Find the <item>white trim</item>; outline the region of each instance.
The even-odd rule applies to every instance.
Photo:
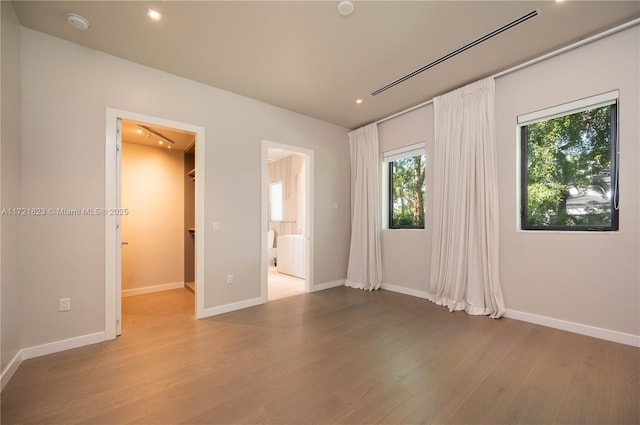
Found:
[[[260,298],[264,304],[268,299],[268,252],[267,245],[268,219],[268,148],[276,148],[303,155],[305,159],[305,270],[305,292],[311,292],[314,287],[313,277],[314,273],[314,217],[313,213],[314,189],[314,151],[293,145],[287,145],[266,140],[262,140],[261,145],[261,210],[260,227],[261,231],[260,240],[260,269],[261,283]]]
[[[261,215],[260,230],[261,228],[260,245],[260,298],[262,303],[266,303],[268,300],[268,250],[267,236],[269,228],[268,213],[268,145],[263,139],[261,146]]]
[[[0,387],[0,391],[3,390],[18,368],[21,365],[22,361],[55,353],[85,346],[105,341],[106,339],[106,332],[95,333],[53,342],[31,347],[24,348],[17,353],[15,355],[9,363],[7,367],[2,371]]]
[[[320,283],[312,287],[311,292],[316,292],[320,291],[337,287],[344,286],[345,282],[345,279],[341,279],[343,280],[339,280],[330,282]]]
[[[2,266],[2,232],[2,220],[0,220],[0,288],[2,288],[2,270],[4,270]],[[4,376],[6,375],[3,370],[0,376],[0,391],[4,388],[5,382]],[[1,191],[2,185],[2,174],[0,171],[0,209],[4,206],[2,202],[2,195]],[[2,125],[2,106],[0,101],[0,137],[2,133],[1,129]],[[1,309],[2,304],[1,299],[1,295],[2,291],[0,289],[0,330],[2,329],[1,322],[1,316],[2,318]],[[2,356],[2,339],[0,336],[0,359]],[[1,158],[2,147],[2,143],[0,141],[0,164],[2,163]],[[0,55],[0,69],[5,69],[2,66],[2,55]],[[21,117],[17,127],[21,127]],[[0,8],[0,18],[2,14],[2,12]],[[22,97],[22,93],[20,91],[20,97]],[[6,379],[8,383],[10,377]],[[10,373],[12,375],[14,371]],[[17,115],[20,117],[22,115]],[[8,364],[11,366],[11,363]]]
[[[620,332],[577,323],[514,310],[507,309],[504,317],[536,324],[597,338],[637,347],[640,347],[640,336]]]
[[[5,387],[23,361],[23,354],[21,349],[14,356],[5,369],[2,371],[0,387],[1,392]]]
[[[122,296],[125,297],[150,293],[166,291],[176,289],[184,288],[184,282],[177,282],[171,283],[158,285],[148,286],[137,288],[122,290]]]
[[[194,284],[196,304],[196,318],[199,319],[205,317],[205,287],[206,283],[205,276],[205,239],[204,235],[206,234],[205,217],[206,202],[205,189],[206,163],[205,158],[205,129],[202,127],[197,127],[196,135],[195,158],[195,165],[198,175],[195,179],[195,201],[196,229],[202,229],[194,234],[195,242],[194,258],[195,262],[195,269]]]
[[[382,161],[380,163],[380,191],[381,195],[379,205],[380,203],[380,223],[382,231],[389,229],[389,224],[390,220],[389,213],[389,192],[390,174],[389,165],[384,163],[384,156]],[[426,180],[426,173],[425,178]]]
[[[255,298],[229,304],[214,307],[205,309],[203,317],[209,317],[218,315],[239,310],[260,305],[265,303],[261,297],[257,297],[259,298]]]
[[[313,150],[303,149],[299,150],[305,154],[305,233],[306,237],[305,254],[305,290],[309,293],[314,286],[314,246],[315,242],[314,235],[314,212],[315,204],[314,189],[315,185],[314,178],[314,171],[315,163]]]
[[[117,138],[116,133],[118,119],[123,119],[183,130],[196,134],[196,168],[200,177],[196,179],[196,229],[202,229],[195,234],[196,243],[195,251],[196,261],[195,280],[196,284],[195,299],[195,312],[196,318],[206,317],[204,304],[205,300],[205,282],[204,261],[205,255],[203,231],[205,227],[205,178],[206,174],[205,165],[205,131],[203,127],[113,108],[106,108],[105,179],[105,208],[116,208],[118,195],[116,185],[117,180],[116,169],[117,154],[116,149]],[[116,264],[118,252],[116,233],[116,216],[105,215],[105,339],[114,339],[116,335],[117,305],[116,299],[122,295],[117,293],[116,282]]]
[[[428,299],[428,295],[427,291],[419,290],[405,287],[386,283],[382,283],[381,289],[403,294],[420,298],[424,299]]]
[[[390,162],[407,157],[411,157],[419,155],[424,155],[426,154],[424,142],[420,142],[415,144],[391,150],[383,153],[383,162]]]
[[[32,347],[22,349],[22,359],[25,360],[38,357],[63,351],[80,347],[105,341],[105,332],[99,332],[90,334],[44,344]]]
[[[108,339],[114,339],[117,334],[117,299],[117,276],[117,234],[115,230],[117,223],[116,216],[105,215],[105,224],[104,228],[105,248],[105,334]],[[105,208],[117,207],[117,137],[118,115],[116,110],[107,108],[106,115],[105,172]]]
[[[600,94],[554,106],[521,115],[517,117],[517,124],[521,126],[566,115],[577,113],[589,109],[597,108],[614,104],[619,98],[619,90],[614,90],[609,92]]]
[[[569,51],[583,46],[624,30],[640,24],[640,18],[637,18],[612,28],[576,42],[528,61],[492,75],[494,79],[510,74],[524,68],[531,66]],[[375,124],[379,124],[410,112],[419,108],[433,103],[433,98],[427,101],[398,112],[374,122]]]
[[[514,310],[508,309],[504,317],[571,332],[592,337],[632,346],[640,347],[640,336],[620,332],[577,323]],[[386,283],[382,283],[381,289],[425,299],[429,299],[427,291],[413,289]]]
[[[122,297],[121,293],[122,289],[123,266],[122,255],[122,231],[120,229],[122,225],[122,218],[119,214],[116,218],[115,244],[116,258],[115,270],[116,282],[116,295],[115,299],[116,305],[116,337],[122,334]],[[122,176],[123,144],[122,121],[119,117],[116,121],[116,128],[117,132],[116,137],[116,157],[115,166],[116,186],[115,190],[116,196],[116,207],[119,212],[122,206]]]

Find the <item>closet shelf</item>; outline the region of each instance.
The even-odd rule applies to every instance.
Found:
[[[188,173],[188,175],[193,179],[191,180],[195,180],[195,176],[196,170],[195,168],[191,170]]]
[[[195,234],[195,228],[189,228],[187,229],[192,235]]]

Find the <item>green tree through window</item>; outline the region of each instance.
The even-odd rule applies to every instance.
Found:
[[[617,114],[615,104],[595,108],[526,125],[521,127],[522,153],[522,229],[595,230],[617,230],[615,154]]]
[[[424,228],[425,216],[424,200],[425,196],[425,155],[416,155],[414,156],[398,159],[389,163],[389,174],[390,178],[389,197],[389,213],[390,217],[389,224],[389,228]]]

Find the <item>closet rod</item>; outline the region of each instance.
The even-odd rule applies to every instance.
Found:
[[[499,78],[519,70],[538,63],[568,51],[578,48],[626,29],[640,24],[640,17],[632,20],[591,36],[568,45],[523,63],[497,73],[492,75],[493,78]],[[429,100],[374,122],[374,124],[379,124],[425,106],[429,104],[433,103],[433,98]]]

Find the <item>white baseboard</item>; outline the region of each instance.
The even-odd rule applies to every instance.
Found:
[[[138,288],[122,290],[122,296],[125,297],[144,294],[164,291],[182,288],[184,287],[184,282],[177,282],[175,283],[163,284],[159,285],[149,286]]]
[[[98,332],[96,333],[53,342],[32,347],[24,348],[17,353],[6,368],[2,371],[1,384],[1,391],[9,381],[23,360],[34,358],[92,344],[105,341],[105,332]]]
[[[640,336],[625,333],[562,320],[509,309],[505,312],[505,317],[571,332],[623,344],[640,347]],[[386,283],[383,283],[380,288],[386,290],[425,299],[429,299],[427,291],[413,289]]]
[[[84,346],[105,341],[105,332],[98,332],[95,333],[53,342],[32,347],[22,349],[22,358],[25,360],[50,354]]]
[[[238,302],[205,309],[203,314],[200,318],[210,317],[234,311],[267,303],[266,298],[258,297],[259,298],[250,299]],[[339,280],[337,281],[329,282],[316,285],[315,284],[310,292],[314,292],[344,285],[344,280]]]
[[[20,350],[12,359],[7,366],[2,372],[1,378],[0,391],[2,391],[22,362],[23,361],[22,350]]]
[[[342,286],[344,286],[345,281],[344,279],[342,280],[328,282],[314,285],[311,289],[311,292],[315,292],[332,288]]]
[[[588,336],[637,347],[640,347],[640,336],[620,332],[577,323],[514,310],[507,309],[505,317],[518,320],[567,331]]]
[[[234,303],[208,308],[205,309],[202,318],[214,316],[250,307],[266,303],[261,297],[257,297],[259,298],[249,299]]]
[[[412,296],[420,298],[427,299],[427,293],[426,291],[409,288],[395,285],[386,283],[382,283],[381,289]]]

